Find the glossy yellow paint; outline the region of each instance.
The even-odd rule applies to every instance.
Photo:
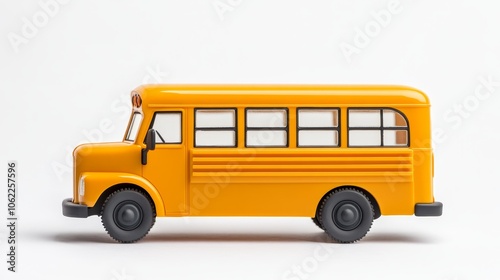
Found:
[[[159,192],[149,181],[142,177],[135,174],[126,173],[104,172],[84,172],[81,176],[85,183],[86,192],[83,196],[85,199],[85,205],[92,208],[101,195],[110,186],[114,186],[121,185],[125,183],[136,186],[142,189],[151,196],[156,207],[157,215],[162,216],[165,214],[163,200]]]
[[[147,192],[156,206],[157,216],[297,216],[314,217],[318,204],[323,196],[333,189],[344,186],[356,186],[374,197],[383,215],[412,215],[416,203],[433,203],[433,157],[431,145],[430,114],[429,100],[424,93],[409,87],[393,86],[267,85],[147,85],[139,87],[132,92],[134,108],[133,113],[142,113],[143,119],[135,142],[125,140],[120,143],[88,144],[77,147],[74,153],[75,166],[74,179],[74,202],[93,207],[106,189],[118,186],[135,186]],[[394,108],[405,115],[409,125],[409,147],[351,148],[347,146],[347,109],[355,107]],[[335,107],[340,109],[340,146],[328,148],[297,148],[296,110],[300,107]],[[269,108],[288,108],[288,148],[245,148],[245,109],[250,107]],[[195,148],[194,144],[194,108],[226,108],[237,108],[237,146],[233,148]],[[182,144],[158,145],[155,151],[148,151],[148,165],[141,165],[141,149],[145,148],[144,140],[155,112],[168,111],[182,112]],[[85,183],[84,195],[79,195],[79,185],[83,175]]]

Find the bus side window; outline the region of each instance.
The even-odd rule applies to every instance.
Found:
[[[339,109],[321,108],[298,108],[297,111],[298,120],[297,125],[297,147],[339,147]]]
[[[182,124],[181,126],[182,118],[182,112],[157,112],[154,116],[152,128],[156,130],[156,143],[161,144],[180,144],[182,141]]]
[[[407,121],[403,114],[393,109],[386,109],[365,108],[361,109],[348,109],[348,137],[349,147],[405,147],[409,145],[409,130]]]
[[[284,108],[269,109],[267,108],[247,108],[245,113],[246,147],[288,147],[288,109]]]
[[[194,147],[236,147],[237,143],[237,131],[236,126],[237,122],[236,117],[236,109],[195,109],[195,118]]]

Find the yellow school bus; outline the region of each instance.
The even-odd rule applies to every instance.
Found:
[[[280,216],[309,217],[334,240],[343,243],[356,242],[366,235],[375,219],[383,215],[441,216],[443,204],[435,201],[433,194],[433,153],[431,145],[430,104],[427,96],[414,88],[399,86],[267,85],[143,85],[131,92],[132,114],[122,142],[79,145],[74,151],[74,167],[73,198],[62,201],[64,216],[83,218],[98,214],[109,236],[120,242],[135,242],[146,235],[158,217],[207,216]]]

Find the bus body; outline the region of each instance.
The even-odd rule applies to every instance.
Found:
[[[84,217],[100,215],[107,230],[114,239],[123,242],[132,242],[144,237],[156,216],[285,216],[310,217],[333,238],[341,242],[353,242],[363,237],[370,228],[372,220],[384,215],[440,216],[442,212],[442,204],[433,200],[433,153],[431,145],[430,104],[426,95],[416,89],[400,86],[262,85],[145,85],[137,88],[131,93],[132,115],[122,143],[81,144],[74,150],[74,198],[63,200],[63,214],[70,217]]]

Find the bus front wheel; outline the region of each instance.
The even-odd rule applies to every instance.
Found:
[[[111,193],[107,198],[102,206],[101,215],[102,224],[110,236],[117,241],[123,243],[130,243],[135,242],[143,238],[149,231],[154,224],[155,220],[155,211],[154,206],[148,197],[141,192],[128,188],[124,188]]]
[[[352,243],[361,239],[367,234],[371,227],[374,217],[374,209],[369,199],[361,192],[352,188],[342,188],[334,191],[325,197],[321,204],[320,208],[318,212],[321,224],[328,235],[333,239],[341,243]]]

